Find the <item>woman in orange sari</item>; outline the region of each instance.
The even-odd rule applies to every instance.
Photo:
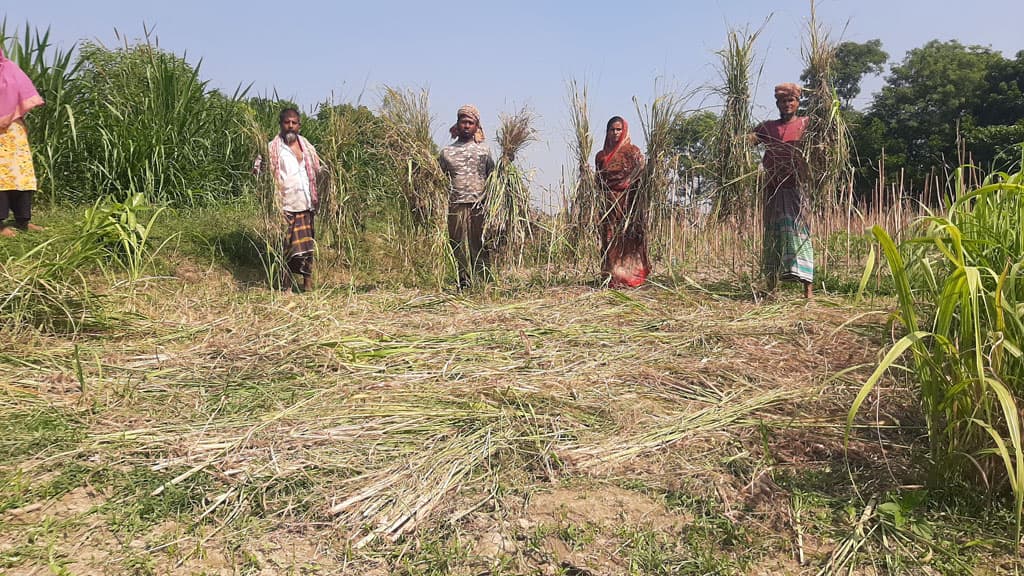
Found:
[[[637,204],[636,182],[644,164],[644,157],[640,149],[630,142],[627,121],[616,115],[608,121],[603,149],[596,155],[597,180],[607,199],[602,220],[602,251],[603,255],[602,274],[610,288],[637,287],[644,283],[650,271],[644,227],[643,216]]]

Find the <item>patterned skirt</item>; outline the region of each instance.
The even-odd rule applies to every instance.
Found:
[[[37,190],[37,182],[33,165],[32,156],[25,126],[21,120],[17,120],[0,134],[0,190],[5,191],[11,190],[32,191]]]
[[[602,251],[603,259],[601,271],[603,279],[608,281],[608,286],[615,289],[640,287],[644,283],[651,271],[643,222],[634,206],[635,198],[633,191],[619,192],[608,192],[609,206],[602,219]]]
[[[765,275],[785,280],[792,279],[808,282],[813,282],[814,268],[813,246],[809,226],[806,221],[802,207],[800,190],[783,188],[775,191],[766,198],[764,213],[763,266]]]
[[[313,214],[310,210],[302,212],[284,212],[287,228],[284,250],[290,272],[307,276],[312,274],[312,262],[315,248]]]

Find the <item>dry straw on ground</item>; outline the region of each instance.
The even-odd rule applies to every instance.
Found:
[[[564,562],[587,565],[596,549],[617,551],[589,569],[615,574],[617,562],[639,561],[634,530],[671,543],[660,549],[678,559],[692,552],[671,526],[706,521],[692,508],[666,505],[670,497],[710,503],[718,520],[755,534],[749,553],[717,549],[713,558],[786,558],[789,553],[763,543],[789,539],[789,530],[763,532],[765,517],[786,517],[789,497],[779,478],[842,461],[841,418],[878,345],[887,335],[879,304],[822,295],[810,305],[794,298],[759,304],[744,289],[742,269],[754,260],[739,225],[688,212],[676,225],[675,247],[691,265],[647,288],[629,293],[578,286],[505,285],[466,297],[407,289],[352,291],[331,287],[290,299],[238,284],[217,266],[192,276],[185,261],[173,257],[170,272],[189,283],[168,279],[143,283],[133,295],[109,294],[111,310],[130,303],[136,314],[66,336],[26,328],[8,332],[2,362],[14,378],[0,387],[0,417],[11,424],[0,447],[9,451],[0,473],[19,480],[1,489],[13,508],[0,529],[1,559],[32,564],[42,557],[27,541],[50,529],[40,514],[59,520],[60,532],[45,532],[56,543],[73,542],[90,552],[75,559],[54,552],[74,572],[89,573],[104,561],[125,571],[133,559],[146,558],[164,571],[205,567],[201,559],[240,552],[263,559],[267,573],[287,573],[288,567],[272,568],[271,544],[288,533],[313,545],[306,561],[327,571],[399,572],[403,557],[427,564],[431,548],[460,569],[483,571],[494,562],[511,562],[512,573],[550,572]],[[635,492],[665,524],[623,523],[585,515],[575,524],[530,505],[555,490],[601,500]],[[902,464],[884,461],[875,443],[854,442],[857,475],[869,469],[872,486]],[[847,276],[863,262],[824,251],[826,264]],[[39,445],[35,431],[55,420],[63,427]],[[823,225],[823,238],[850,225],[839,217]],[[885,457],[901,459],[907,450],[885,440]],[[807,545],[808,561],[824,563],[828,554]],[[892,225],[892,215],[867,211],[864,218]],[[83,509],[70,501],[84,490],[93,490]],[[716,542],[723,524],[701,525]],[[175,512],[150,512],[172,502]],[[346,550],[344,562],[326,550]],[[580,554],[563,553],[573,541]],[[481,547],[498,537],[497,550]]]
[[[512,522],[517,512],[505,508],[509,490],[532,492],[561,477],[602,484],[639,465],[647,482],[657,486],[678,473],[668,464],[683,455],[694,466],[712,446],[748,437],[760,426],[789,426],[801,416],[792,407],[811,401],[828,369],[863,361],[874,346],[842,326],[849,314],[805,311],[794,304],[771,307],[656,289],[627,296],[578,288],[532,291],[510,300],[466,300],[419,292],[377,293],[351,297],[338,307],[339,295],[320,291],[276,305],[254,293],[245,298],[211,285],[200,290],[159,287],[139,304],[139,319],[124,325],[116,347],[99,336],[74,343],[51,337],[44,347],[15,346],[9,350],[33,369],[3,393],[56,403],[83,421],[83,436],[76,444],[8,461],[3,470],[39,480],[75,461],[99,470],[109,466],[150,471],[165,479],[122,503],[207,487],[183,519],[211,529],[185,539],[172,554],[155,540],[144,553],[184,561],[190,550],[209,548],[227,537],[245,547],[259,540],[261,531],[247,532],[246,518],[260,517],[265,526],[331,526],[333,530],[309,535],[317,542],[341,536],[365,566],[391,543],[422,538],[444,526],[477,523],[497,512]],[[73,380],[57,386],[71,356],[81,358],[83,389]],[[838,344],[851,355],[839,360],[818,355]],[[102,540],[89,544],[117,555],[117,540]],[[29,405],[5,402],[2,410],[19,413]],[[102,508],[84,517],[102,519]]]

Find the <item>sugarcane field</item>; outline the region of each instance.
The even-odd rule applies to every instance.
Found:
[[[228,89],[206,70],[217,61],[200,34],[183,37],[171,16],[161,33],[99,29],[5,13],[0,35],[0,575],[171,575],[547,576],[1020,574],[1024,563],[1024,46],[1003,52],[965,30],[960,40],[925,40],[902,49],[870,20],[843,21],[836,5],[813,0],[727,22],[711,10],[712,44],[685,56],[703,68],[684,85],[639,65],[644,84],[608,105],[607,87],[638,71],[573,66],[573,50],[557,43],[536,58],[553,60],[557,76],[528,72],[499,48],[497,71],[481,70],[456,42],[433,56],[452,62],[458,81],[416,82],[415,68],[431,59],[412,39],[400,57],[407,75],[330,95],[255,78]],[[584,19],[596,44],[616,53],[621,29],[606,29],[599,9]],[[521,93],[487,99],[487,83],[509,74]],[[287,29],[293,13],[264,7],[237,23],[273,18]],[[484,41],[463,7],[454,36]],[[312,50],[291,54],[293,66],[327,67]],[[390,19],[398,39],[424,6]],[[784,51],[777,31],[791,25],[799,37]],[[495,39],[528,16],[510,14]],[[385,18],[395,7],[356,7]],[[557,20],[562,7],[530,7]]]

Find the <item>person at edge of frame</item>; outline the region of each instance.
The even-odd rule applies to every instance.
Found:
[[[7,58],[0,46],[0,236],[10,238],[16,236],[19,231],[38,231],[44,228],[31,222],[32,197],[38,186],[24,116],[33,108],[43,105],[44,101],[27,75],[16,63]],[[9,226],[6,221],[12,211],[14,216],[14,227]]]

